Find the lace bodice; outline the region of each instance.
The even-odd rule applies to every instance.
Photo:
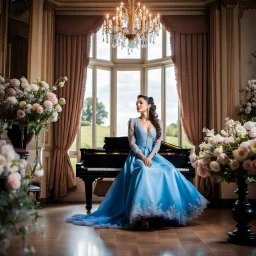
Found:
[[[138,119],[139,118],[130,118],[128,125],[128,138],[130,146],[132,151],[136,154],[141,151],[140,148],[144,148],[146,147],[150,149],[150,151],[154,151],[156,154],[159,150],[161,145],[162,137],[162,132],[160,138],[156,140],[156,130],[154,126],[148,133],[145,129],[140,123]],[[162,120],[159,120],[159,123],[162,131],[163,124],[162,126]]]

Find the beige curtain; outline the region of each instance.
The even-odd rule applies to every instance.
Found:
[[[208,123],[208,116],[209,110],[208,95],[209,85],[208,81],[209,75],[208,73],[209,65],[208,29],[208,20],[206,16],[162,16],[162,22],[165,27],[171,34],[172,59],[175,66],[176,79],[178,92],[180,101],[180,108],[181,118],[188,141],[198,149],[199,144],[203,141],[204,135],[202,132],[203,127],[207,127]],[[212,183],[211,178],[204,179],[197,175],[196,178],[196,184],[200,192],[209,199],[214,198],[216,194],[215,182]]]
[[[56,33],[55,56],[55,81],[58,77],[66,75],[69,79],[67,83],[62,89],[58,91],[58,96],[66,98],[66,104],[63,108],[63,111],[59,120],[55,123],[53,127],[54,147],[52,169],[51,171],[49,189],[53,198],[55,199],[59,199],[67,195],[68,191],[76,187],[76,182],[75,177],[68,154],[68,150],[71,146],[77,133],[82,107],[85,89],[86,75],[87,66],[89,61],[90,43],[90,37],[91,33],[96,32],[101,26],[103,21],[101,16],[57,16],[56,21]]]

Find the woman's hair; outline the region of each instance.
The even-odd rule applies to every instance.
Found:
[[[158,121],[158,116],[156,112],[156,104],[155,106],[153,97],[149,97],[142,95],[138,95],[137,99],[142,98],[147,101],[147,103],[151,105],[151,107],[149,109],[149,118],[153,125],[156,129],[156,134],[157,132],[156,139],[159,139],[162,133],[160,125]]]

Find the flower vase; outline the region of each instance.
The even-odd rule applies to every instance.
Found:
[[[36,147],[36,155],[35,160],[31,165],[31,176],[32,178],[37,177],[42,177],[44,173],[44,171],[42,167],[42,161],[43,149],[39,144],[40,137],[39,135],[35,135]]]
[[[255,233],[250,230],[251,226],[250,222],[252,221],[253,213],[251,206],[246,197],[249,193],[247,189],[248,185],[246,182],[246,178],[242,176],[238,176],[236,177],[237,187],[238,187],[235,191],[236,194],[238,194],[238,199],[235,203],[234,207],[232,210],[232,215],[233,219],[238,223],[236,225],[237,229],[232,232],[228,232],[228,242],[235,244],[246,245],[256,245],[256,233]]]

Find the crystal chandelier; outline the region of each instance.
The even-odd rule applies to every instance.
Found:
[[[128,0],[128,6],[127,8],[123,6],[123,3],[121,3],[120,7],[117,7],[115,16],[111,19],[107,13],[106,18],[103,27],[103,41],[106,39],[107,44],[109,40],[113,48],[121,45],[121,49],[126,48],[126,42],[128,39],[128,55],[134,48],[138,48],[140,42],[142,48],[147,47],[149,41],[150,43],[154,43],[155,37],[159,35],[160,25],[160,20],[159,13],[157,17],[152,18],[151,14],[146,9],[144,5],[142,9],[139,2],[135,7],[135,0]]]

